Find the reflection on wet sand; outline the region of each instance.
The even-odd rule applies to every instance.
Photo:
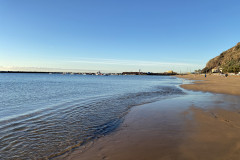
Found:
[[[77,149],[72,153],[66,154],[61,157],[57,157],[57,159],[82,159],[80,160],[99,159],[129,160],[136,159],[140,160],[147,159],[162,159],[166,160],[179,159],[239,159],[240,155],[240,126],[239,97],[231,96],[196,93],[192,93],[185,96],[164,100],[157,102],[134,107],[131,111],[125,118],[124,122],[118,130],[107,136],[98,139],[91,146],[84,149]]]

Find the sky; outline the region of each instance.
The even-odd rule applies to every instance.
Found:
[[[163,72],[169,70],[173,70],[177,72],[188,72],[203,68],[207,61],[237,44],[240,40],[240,19],[240,1],[236,0],[121,0],[20,0],[0,0],[0,70],[25,70],[58,71],[90,71],[95,72],[99,70],[103,72],[113,72],[136,71],[140,70],[146,72]]]

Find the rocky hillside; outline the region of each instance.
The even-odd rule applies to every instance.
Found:
[[[240,41],[237,45],[231,48],[226,51],[223,52],[218,56],[212,59],[207,63],[205,68],[201,71],[205,73],[206,71],[209,72],[214,68],[222,68],[224,73],[238,73],[240,68]]]

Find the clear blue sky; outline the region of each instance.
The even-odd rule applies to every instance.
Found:
[[[207,61],[233,46],[240,41],[240,1],[234,0],[143,0],[33,0],[0,0],[0,67],[3,69],[17,69],[21,70],[30,68],[47,70],[51,68],[56,69],[83,70],[101,70],[107,72],[135,71],[139,69],[143,71],[161,72],[172,69],[176,71],[188,71],[204,67]]]

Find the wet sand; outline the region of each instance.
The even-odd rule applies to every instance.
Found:
[[[206,77],[203,75],[181,75],[183,76],[178,76],[176,77],[192,80],[199,80],[201,81],[196,81],[192,84],[185,84],[181,85],[182,88],[187,89],[198,91],[210,92],[217,93],[227,94],[236,95],[240,95],[240,76],[228,76],[228,77],[217,75],[207,75],[207,77]]]
[[[182,96],[159,101],[154,103],[133,107],[129,113],[125,118],[123,124],[114,132],[104,137],[100,138],[89,144],[72,152],[56,158],[57,159],[88,160],[101,160],[105,159],[114,160],[131,160],[135,159],[142,160],[196,160],[209,159],[214,160],[239,159],[240,155],[240,101],[238,96],[224,95],[187,91],[188,93]]]

